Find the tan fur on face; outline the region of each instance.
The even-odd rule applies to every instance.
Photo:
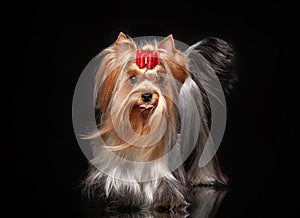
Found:
[[[98,95],[99,97],[96,105],[96,109],[106,110],[108,106],[108,103],[112,97],[114,86],[111,85],[114,84],[115,84],[117,78],[119,73],[118,74],[119,69],[118,68],[113,71],[107,76],[102,84],[101,89],[99,89],[99,93]]]

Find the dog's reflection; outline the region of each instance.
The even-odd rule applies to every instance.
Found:
[[[113,208],[107,208],[104,213],[106,215],[103,217],[112,218],[122,217],[127,218],[153,218],[157,217],[164,218],[182,217],[201,218],[213,218],[216,214],[219,207],[222,201],[228,190],[224,188],[217,189],[212,187],[206,187],[195,187],[191,192],[191,205],[186,208],[176,208],[172,207],[166,208],[160,208],[156,210],[137,210],[125,208],[121,209]]]
[[[223,188],[217,189],[210,187],[196,187],[192,192],[193,196],[190,213],[191,211],[190,217],[194,218],[213,218],[216,214],[219,207],[228,190],[228,189]]]

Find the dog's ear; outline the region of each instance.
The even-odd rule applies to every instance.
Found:
[[[105,113],[108,106],[113,93],[114,85],[115,84],[119,74],[120,67],[111,68],[108,72],[104,71],[107,70],[107,66],[109,65],[113,66],[115,59],[122,58],[122,56],[127,54],[133,47],[134,46],[132,40],[128,37],[122,32],[120,32],[116,40],[111,46],[109,51],[113,54],[113,58],[112,59],[110,55],[104,57],[102,64],[100,68],[101,69],[97,75],[96,80],[97,81],[103,80],[100,87],[96,87],[98,88],[96,108],[97,110],[102,112]],[[106,77],[102,77],[104,73],[105,74],[106,72]]]
[[[118,54],[121,54],[127,51],[131,50],[136,49],[136,47],[134,43],[131,39],[131,38],[126,36],[123,32],[120,32],[120,33],[117,38],[113,46],[113,47]]]
[[[165,50],[169,53],[174,54],[175,52],[175,47],[174,40],[172,34],[171,34],[158,43],[158,48],[161,49]]]
[[[120,43],[128,38],[126,36],[123,32],[120,32],[117,38],[116,43]]]
[[[183,84],[185,80],[187,77],[187,71],[186,60],[184,56],[179,52],[176,52],[175,44],[174,42],[173,35],[171,34],[158,43],[158,49],[163,51],[164,55],[164,60],[165,64],[167,64],[174,78],[182,84]]]

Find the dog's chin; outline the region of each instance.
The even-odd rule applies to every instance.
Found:
[[[148,103],[143,102],[138,99],[139,100],[135,101],[131,108],[129,118],[131,126],[136,133],[142,135],[148,134],[150,130],[149,122],[151,118],[151,117],[155,112],[157,108],[158,101],[154,100]]]
[[[135,119],[149,119],[152,114],[153,114],[156,109],[157,104],[135,104],[132,109],[131,114],[134,115]]]

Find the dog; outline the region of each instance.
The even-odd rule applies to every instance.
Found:
[[[95,108],[95,118],[98,130],[89,137],[93,142],[93,159],[84,182],[84,191],[90,196],[96,197],[107,204],[123,207],[134,207],[141,208],[158,207],[162,205],[173,205],[177,206],[189,204],[190,188],[198,185],[209,186],[227,185],[228,178],[222,173],[215,152],[212,152],[213,156],[203,167],[199,165],[208,141],[212,142],[210,134],[212,120],[210,117],[212,113],[210,100],[214,91],[209,82],[216,78],[221,85],[221,91],[229,92],[236,80],[235,65],[235,51],[231,44],[219,38],[213,37],[207,37],[191,46],[184,51],[177,49],[172,34],[160,40],[143,40],[138,43],[128,36],[121,32],[113,44],[100,52],[101,63],[95,78],[94,94]]]

